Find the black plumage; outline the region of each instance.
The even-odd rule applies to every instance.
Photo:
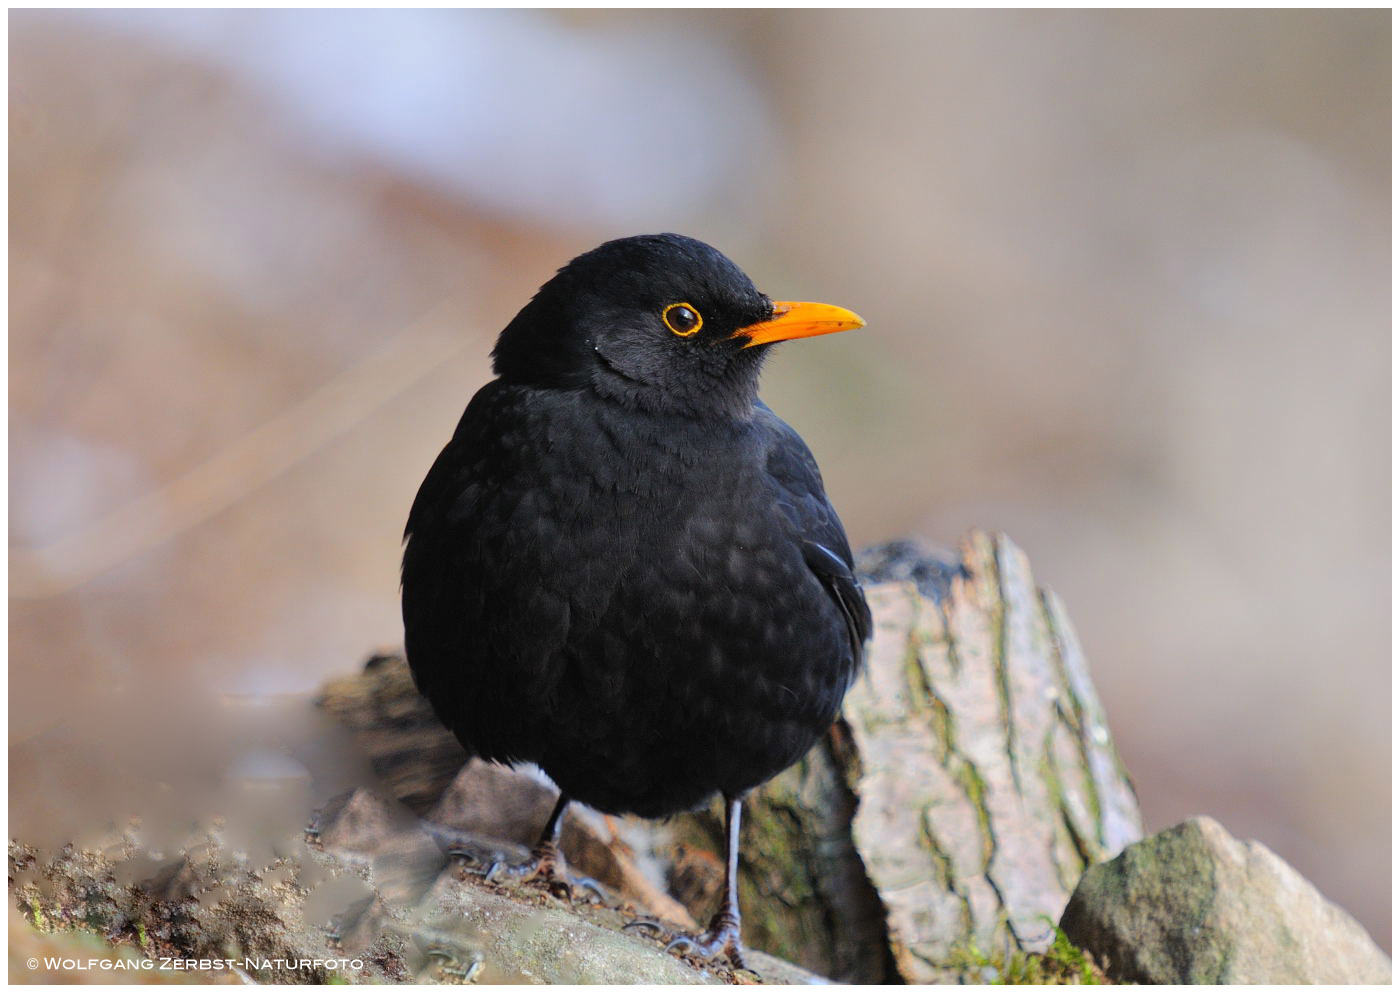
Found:
[[[408,520],[402,578],[407,657],[420,690],[467,748],[488,760],[537,763],[561,789],[561,802],[528,869],[552,873],[559,817],[569,799],[609,812],[657,817],[695,808],[719,793],[728,798],[735,837],[742,796],[794,762],[829,728],[859,664],[871,622],[842,525],[825,495],[817,465],[802,438],[756,398],[760,366],[773,341],[860,326],[854,314],[824,305],[773,303],[724,255],[694,239],[662,234],[611,241],[562,268],[502,332],[494,352],[496,379],[477,392],[421,487]],[[730,898],[708,933],[690,944],[740,960],[732,844]]]

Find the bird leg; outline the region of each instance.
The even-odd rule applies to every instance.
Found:
[[[601,903],[606,899],[599,883],[589,877],[569,877],[560,844],[565,811],[570,801],[566,794],[561,793],[552,813],[530,855],[524,862],[510,865],[498,859],[487,866],[484,875],[488,881],[499,882],[514,880],[523,882],[542,881],[550,893],[572,904],[575,889],[587,890],[597,896]]]
[[[705,932],[696,936],[677,935],[667,946],[665,950],[711,958],[724,954],[736,969],[745,969],[740,931],[740,917],[738,895],[738,856],[742,798],[726,797],[726,860],[724,900],[719,912],[715,914]]]

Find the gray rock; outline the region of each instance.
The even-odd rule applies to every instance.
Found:
[[[1128,847],[1116,858],[1086,870],[1063,915],[1060,925],[1072,942],[1096,956],[1113,980],[1147,983],[1181,983],[1244,984],[1391,983],[1391,963],[1363,928],[1270,850],[1255,841],[1238,842],[1216,821],[1199,816]]]

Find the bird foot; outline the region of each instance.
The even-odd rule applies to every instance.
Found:
[[[540,883],[552,895],[572,905],[581,890],[600,903],[606,903],[606,896],[600,884],[592,878],[569,876],[562,856],[555,845],[545,842],[532,850],[530,857],[523,862],[511,864],[497,858],[486,866],[481,875],[488,881],[507,884],[514,883]]]
[[[747,971],[740,939],[739,920],[733,915],[722,910],[711,921],[708,929],[700,935],[676,934],[654,919],[639,918],[625,925],[622,930],[648,931],[668,940],[665,947],[666,951],[682,955],[691,955],[705,959],[714,959],[722,955],[727,958],[734,969]]]

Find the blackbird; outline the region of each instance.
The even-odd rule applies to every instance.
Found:
[[[696,808],[718,793],[726,800],[726,884],[723,905],[703,935],[678,937],[669,948],[742,963],[737,888],[739,817],[744,795],[799,759],[829,729],[860,663],[871,622],[842,524],[826,497],[817,464],[803,440],[756,396],[761,365],[774,342],[864,326],[849,310],[822,304],[772,301],[724,254],[688,236],[663,234],[611,240],[559,269],[500,334],[493,353],[495,378],[477,393],[419,489],[407,523],[401,586],[407,657],[420,692],[470,752],[497,763],[535,763],[559,786],[560,798],[529,861],[508,871],[523,876],[565,879],[557,846],[565,807],[576,800],[603,812],[660,817]]]

